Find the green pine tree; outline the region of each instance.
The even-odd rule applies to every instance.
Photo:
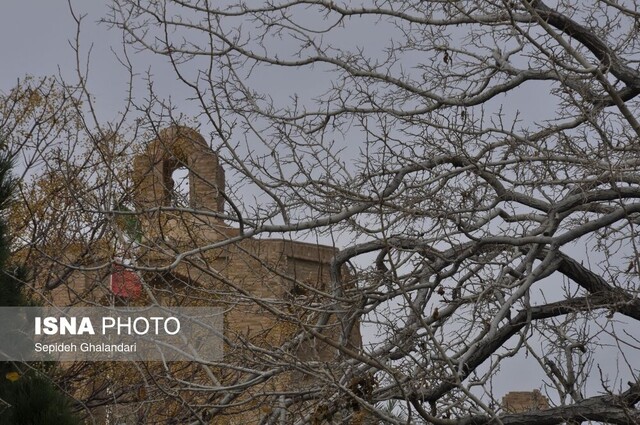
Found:
[[[82,422],[71,413],[69,400],[63,393],[59,392],[46,373],[52,368],[13,362],[0,362],[0,425],[77,425]],[[9,266],[9,240],[6,220],[1,215],[6,210],[10,203],[14,181],[11,175],[11,159],[6,153],[0,155],[0,306],[23,306],[29,304],[23,293],[23,284],[26,274],[20,269],[11,270]]]

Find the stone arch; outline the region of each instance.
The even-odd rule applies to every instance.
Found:
[[[220,165],[218,156],[207,145],[203,137],[195,130],[182,126],[172,126],[160,131],[157,138],[149,143],[145,151],[134,159],[134,168],[133,177],[135,188],[135,200],[138,206],[143,209],[164,206],[173,206],[173,172],[180,167],[186,167],[189,171],[189,207],[196,209],[223,212],[224,206],[224,171]]]

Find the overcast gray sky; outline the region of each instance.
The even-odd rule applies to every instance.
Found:
[[[35,1],[6,0],[0,7],[0,28],[2,63],[2,69],[0,75],[0,89],[6,91],[15,85],[16,81],[27,75],[39,77],[62,74],[66,76],[72,76],[75,68],[75,57],[70,44],[75,37],[76,27],[69,10],[68,4],[65,0]],[[106,89],[113,84],[113,66],[103,66],[110,63],[106,54],[110,43],[116,39],[116,34],[108,33],[105,28],[98,27],[95,22],[104,10],[105,2],[82,2],[82,12],[87,14],[84,32],[87,36],[87,43],[93,43],[93,59],[95,66],[92,71],[97,79],[105,82],[96,88],[104,87],[100,94],[115,104],[118,96]]]
[[[0,5],[0,31],[2,62],[0,74],[0,90],[5,93],[15,85],[17,80],[29,75],[36,77],[61,76],[68,82],[77,82],[76,57],[73,49],[77,28],[66,0],[8,0]],[[96,1],[73,1],[72,6],[77,17],[82,16],[80,36],[81,70],[89,69],[88,83],[102,122],[114,119],[123,106],[128,94],[127,89],[128,73],[117,60],[116,55],[122,55],[121,33],[97,22],[106,15],[108,2]],[[176,88],[176,78],[163,60],[157,60],[149,55],[131,55],[138,77],[135,87],[139,97],[145,94],[142,78],[147,72],[151,72],[157,84],[155,88],[159,93],[174,96],[181,91]],[[196,113],[191,104],[184,103],[185,113]]]
[[[0,90],[5,92],[15,85],[16,81],[28,75],[39,77],[62,73],[63,77],[73,80],[75,71],[75,55],[70,45],[76,34],[76,26],[71,16],[67,2],[63,0],[5,0],[0,7],[0,31],[2,62],[0,77]],[[126,73],[117,62],[111,48],[120,51],[119,33],[96,24],[105,11],[105,3],[92,1],[78,2],[74,4],[77,14],[85,14],[81,35],[83,56],[86,60],[86,53],[92,48],[89,80],[90,88],[96,99],[96,103],[105,120],[112,119],[122,105],[126,95]],[[523,367],[524,362],[517,358],[503,363],[503,372],[496,381],[498,395],[510,390],[525,390],[540,387],[540,369]],[[526,117],[541,117],[542,112],[537,99],[546,97],[546,93],[524,91],[516,103],[511,104],[511,108],[520,110]],[[290,90],[295,87],[301,90],[307,85],[305,81],[293,81],[283,78],[282,69],[272,76],[263,75],[275,91],[279,88]],[[180,90],[173,75],[157,62],[151,69],[157,79],[167,84],[167,93]],[[135,59],[138,72],[144,72],[152,65],[149,55]],[[185,113],[194,106],[184,105]],[[615,369],[615,359],[611,359],[611,366]]]

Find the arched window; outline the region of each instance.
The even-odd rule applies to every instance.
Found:
[[[191,205],[190,198],[190,171],[187,167],[183,166],[175,169],[171,174],[172,182],[173,183],[171,197],[173,206],[183,207],[187,207]]]
[[[192,183],[190,170],[183,161],[176,160],[175,158],[164,159],[163,165],[164,191],[164,198],[163,205],[177,207],[188,207],[192,204],[190,187]]]

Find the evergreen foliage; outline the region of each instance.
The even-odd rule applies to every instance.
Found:
[[[80,420],[75,417],[71,411],[68,398],[57,389],[46,374],[47,368],[37,368],[32,365],[9,362],[0,362],[0,425],[71,425],[80,424]],[[10,250],[7,224],[3,217],[0,217],[0,306],[19,306],[28,304],[23,292],[22,287],[26,274],[21,268],[10,270],[8,263]],[[0,214],[2,214],[10,204],[12,190],[15,182],[11,176],[11,158],[5,153],[0,158]]]

